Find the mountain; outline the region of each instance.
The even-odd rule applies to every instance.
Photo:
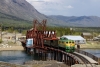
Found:
[[[33,19],[41,20],[46,19],[47,19],[47,21],[48,25],[55,26],[60,26],[64,25],[65,27],[65,23],[67,26],[67,22],[66,24],[65,22],[50,18],[47,16],[43,14],[42,14],[39,12],[30,4],[25,0],[0,0],[0,13],[6,15],[10,17],[12,16],[17,18],[21,18],[21,19],[29,21],[33,21]],[[7,17],[6,19],[8,20]],[[3,22],[2,20],[1,22]]]
[[[14,16],[27,20],[33,20],[33,18],[39,18],[37,19],[41,18],[44,18],[45,16],[41,14],[31,5],[26,1],[24,0],[0,0],[0,12],[10,15]]]
[[[53,16],[47,16],[43,14],[42,14],[35,9],[32,5],[25,0],[0,0],[0,23],[2,23],[2,24],[7,26],[11,26],[13,25],[17,27],[18,26],[25,27],[30,26],[28,27],[32,26],[32,22],[35,18],[36,19],[40,21],[44,20],[42,19],[47,19],[47,25],[52,26],[64,26],[62,27],[66,26],[69,27],[67,26],[82,27],[100,27],[100,17],[94,16],[82,16],[78,17],[72,16],[71,17],[65,16],[59,16],[61,15],[56,16],[52,15]]]
[[[72,25],[70,26],[83,27],[100,27],[100,17],[94,16],[79,16],[81,17],[72,16],[68,17],[70,16],[63,16],[59,15],[55,16],[56,15],[53,15],[49,16],[49,17],[59,20],[66,22],[66,23]]]

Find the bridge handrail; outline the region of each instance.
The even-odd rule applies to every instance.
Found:
[[[91,58],[99,63],[100,63],[100,58],[95,56],[92,54],[82,50],[78,49],[74,50],[79,53],[83,54]]]

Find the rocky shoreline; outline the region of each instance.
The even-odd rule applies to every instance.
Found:
[[[25,65],[14,64],[6,62],[0,61],[0,67],[29,67]]]
[[[52,61],[54,60],[50,61],[36,61],[32,60],[34,61],[29,61],[25,62],[25,64],[24,65],[14,64],[0,61],[0,67],[86,67],[86,65],[84,64],[77,64],[70,66],[68,66],[62,62]],[[100,65],[91,64],[95,67],[100,67]],[[91,67],[89,63],[88,67]]]
[[[53,61],[30,61],[26,62],[22,65],[9,63],[0,61],[0,67],[67,67],[67,65],[61,62]]]

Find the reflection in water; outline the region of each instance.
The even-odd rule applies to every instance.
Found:
[[[100,57],[100,49],[83,49],[83,50],[92,54],[98,57]]]
[[[29,55],[27,54],[23,51],[0,51],[0,61],[9,62],[9,63],[22,64],[26,61],[29,61],[34,59],[34,56],[33,55]]]

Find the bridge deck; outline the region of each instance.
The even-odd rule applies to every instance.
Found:
[[[89,57],[84,55],[77,52],[73,52],[75,53],[82,56],[87,59],[87,60],[93,64],[98,64],[98,62]]]

